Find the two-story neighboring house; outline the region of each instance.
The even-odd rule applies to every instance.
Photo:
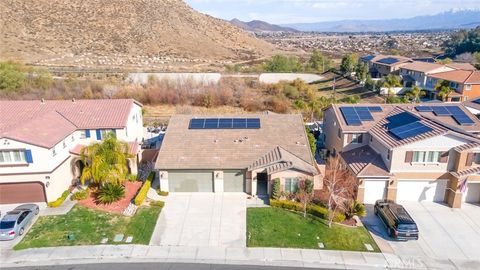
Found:
[[[454,68],[448,66],[435,63],[422,62],[418,61],[414,61],[406,64],[400,68],[400,75],[404,83],[404,87],[410,87],[417,86],[424,89],[426,88],[427,80],[427,75],[448,71],[455,70]]]
[[[449,82],[449,87],[455,91],[452,94],[449,99],[452,101],[465,101],[475,99],[480,97],[480,71],[474,70],[468,70],[458,69],[460,70],[455,70],[437,73],[428,75],[427,78],[426,89],[431,91],[435,91],[435,85],[441,81],[445,81]]]
[[[326,139],[325,144],[330,153],[340,156],[356,179],[358,186],[357,200],[366,203],[371,203],[383,198],[399,201],[425,201],[446,202],[452,207],[460,207],[463,202],[480,203],[480,140],[477,136],[480,131],[480,121],[461,104],[434,103],[422,105],[405,104],[397,105],[333,105],[324,110],[324,130]]]
[[[394,55],[370,55],[366,56],[360,57],[360,61],[368,64],[369,68],[369,72],[372,78],[381,78],[387,76],[391,74],[399,75],[399,71],[401,67],[410,62],[412,62],[412,59],[406,57]]]
[[[0,101],[0,204],[53,201],[72,185],[72,181],[79,177],[83,166],[79,156],[82,147],[92,142],[101,140],[109,132],[114,132],[119,140],[129,142],[130,152],[134,157],[138,155],[143,137],[142,105],[133,100],[118,100],[56,100]],[[136,173],[136,158],[132,158],[129,162],[129,166],[132,173]]]

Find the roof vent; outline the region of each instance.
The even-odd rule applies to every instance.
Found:
[[[217,143],[218,141],[218,139],[214,139],[214,143]]]
[[[45,99],[43,97],[41,100],[41,104],[45,104]]]
[[[76,99],[74,98],[72,98],[72,102],[75,103],[76,101]]]

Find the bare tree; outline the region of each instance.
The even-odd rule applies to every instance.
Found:
[[[303,179],[298,182],[298,189],[295,195],[296,198],[302,205],[303,216],[305,219],[307,211],[307,206],[309,205],[313,198],[313,183],[312,181],[308,179],[304,180]]]
[[[330,157],[327,161],[325,172],[324,183],[325,188],[327,197],[327,205],[329,213],[328,218],[328,226],[331,227],[335,214],[339,207],[342,207],[344,201],[348,199],[351,189],[352,191],[353,180],[350,173],[346,167],[341,161],[338,155],[334,157]]]

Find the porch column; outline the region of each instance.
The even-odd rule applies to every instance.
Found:
[[[223,171],[215,171],[213,172],[214,182],[214,191],[215,193],[219,193],[224,192],[224,176]]]
[[[449,206],[453,208],[461,208],[462,200],[462,193],[460,190],[460,183],[466,178],[459,178],[451,177],[451,178],[448,185],[446,193],[446,201]]]
[[[256,171],[252,171],[251,174],[251,193],[252,195],[256,195],[257,193],[257,173]]]
[[[365,180],[360,178],[357,178],[358,188],[357,193],[356,200],[361,203],[364,203],[365,189]]]
[[[168,171],[160,171],[159,174],[160,190],[164,192],[169,192],[169,186],[168,175]]]
[[[397,193],[397,183],[398,183],[397,179],[392,177],[387,182],[387,191],[386,198],[389,200],[396,201]]]

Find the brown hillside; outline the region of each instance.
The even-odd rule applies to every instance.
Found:
[[[27,0],[1,0],[0,5],[0,59],[18,59],[42,65],[68,65],[88,67],[108,66],[155,67],[164,68],[170,65],[222,63],[251,59],[266,55],[273,50],[273,46],[252,36],[222,20],[197,12],[180,0]]]

